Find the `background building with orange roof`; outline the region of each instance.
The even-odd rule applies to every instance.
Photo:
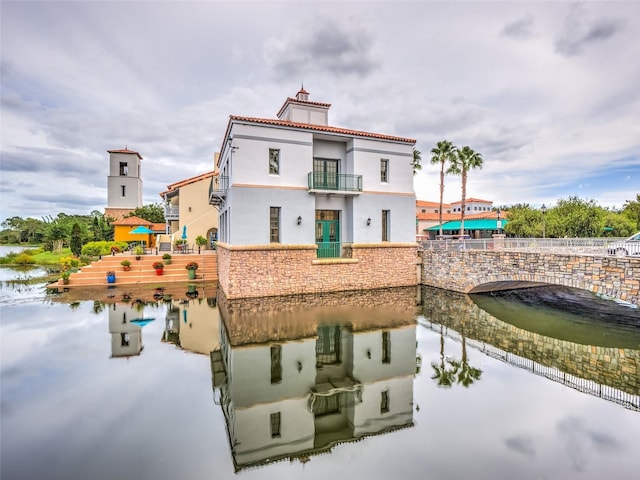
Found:
[[[216,208],[209,203],[209,195],[213,180],[218,176],[215,170],[168,185],[167,190],[160,193],[164,203],[164,212],[166,224],[166,235],[162,235],[159,239],[159,243],[163,250],[169,250],[176,240],[185,239],[190,248],[198,249],[194,241],[199,235],[208,240],[205,248],[213,248],[218,236],[218,213]],[[214,157],[214,165],[217,158],[217,153]]]

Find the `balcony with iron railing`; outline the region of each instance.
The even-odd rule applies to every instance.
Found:
[[[229,186],[229,177],[225,176],[213,176],[210,184],[209,191],[209,204],[218,207],[225,203]]]
[[[164,212],[165,220],[170,221],[179,220],[179,206],[175,205],[165,205],[164,210]]]
[[[345,174],[321,172],[309,172],[308,177],[308,187],[310,192],[327,193],[339,193],[345,195],[358,195],[362,193],[362,175]]]

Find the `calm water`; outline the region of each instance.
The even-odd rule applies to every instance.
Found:
[[[501,295],[478,298],[432,289],[399,289],[249,301],[227,301],[210,286],[174,287],[169,291],[109,289],[46,297],[41,286],[14,289],[3,285],[1,293],[1,479],[195,479],[210,478],[277,479],[290,478],[573,479],[630,478],[637,473],[637,447],[640,442],[639,384],[640,328],[583,313],[555,311],[557,326],[549,327],[550,306],[539,307],[527,296]],[[611,306],[612,317],[640,321],[637,310]],[[566,306],[569,293],[544,293]],[[591,313],[601,310],[589,299],[581,299]],[[569,339],[575,326],[580,326],[576,341]]]

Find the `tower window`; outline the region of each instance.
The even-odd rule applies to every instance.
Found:
[[[125,197],[126,195],[126,187],[125,185],[121,185],[121,193],[122,197]]]
[[[128,166],[127,162],[120,162],[119,165],[119,175],[122,176],[128,176]]]

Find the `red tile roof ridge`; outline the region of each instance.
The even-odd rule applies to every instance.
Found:
[[[153,222],[148,221],[136,216],[133,216],[125,218],[111,222],[112,225],[121,226],[131,225],[134,226],[149,226],[153,225]]]
[[[161,196],[175,189],[193,183],[218,174],[214,171],[210,171],[199,175],[178,181],[171,184],[167,185],[167,189],[159,194]]]
[[[390,135],[362,131],[330,126],[308,124],[292,122],[286,120],[230,115],[230,121],[242,121],[255,123],[259,123],[311,130],[365,137],[375,138],[415,144],[416,140],[414,139]]]
[[[130,150],[127,148],[123,149],[119,149],[111,150],[107,150],[108,153],[115,153],[130,154],[134,154],[138,156],[140,158],[138,159],[143,159],[139,152]]]

